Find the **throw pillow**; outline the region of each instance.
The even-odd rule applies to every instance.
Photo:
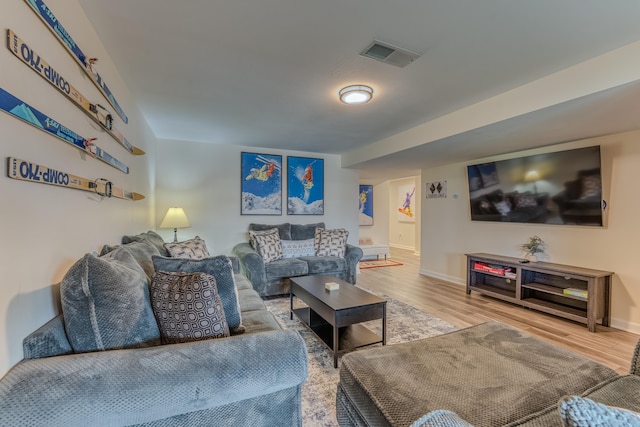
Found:
[[[495,201],[494,206],[498,212],[502,215],[506,215],[511,212],[511,209],[508,203],[504,201],[499,201],[501,202],[496,202]]]
[[[581,178],[582,190],[580,195],[580,199],[584,199],[593,197],[597,197],[601,195],[601,175],[588,175]]]
[[[126,244],[140,241],[144,241],[153,245],[159,250],[161,255],[168,256],[166,249],[164,249],[164,241],[162,237],[158,234],[150,230],[146,232],[136,235],[132,235],[130,236],[126,235],[122,237],[122,244]]]
[[[113,349],[144,347],[160,344],[160,334],[151,307],[147,282],[145,273],[128,250],[123,246],[101,257],[88,254],[74,264],[65,275],[60,285],[61,301],[66,332],[73,350],[79,352]]]
[[[327,256],[344,257],[348,235],[348,231],[344,229],[324,230],[326,229],[318,229],[319,241],[317,253],[317,256]]]
[[[154,255],[153,260],[155,271],[174,272],[184,272],[189,273],[202,272],[214,276],[216,283],[218,293],[222,302],[226,319],[232,335],[244,332],[244,328],[241,324],[241,312],[239,301],[237,288],[230,258],[222,255],[222,256],[209,257],[197,260],[193,259],[163,257]]]
[[[275,228],[263,231],[250,231],[250,238],[253,243],[254,248],[263,259],[264,263],[268,263],[282,258],[282,247],[278,229]]]
[[[201,273],[156,272],[153,277],[151,288],[151,302],[153,311],[160,330],[163,344],[171,344],[230,336],[229,328],[225,316],[223,306],[217,291],[215,278],[209,274]]]
[[[600,403],[597,403],[589,399],[576,396],[567,396],[559,401],[559,411],[565,427],[598,427],[617,426],[640,427],[640,414],[624,409],[614,407],[610,407]]]
[[[316,252],[315,253],[314,239],[309,239],[305,240],[281,240],[282,254],[282,258],[295,258],[307,256],[315,256]]]
[[[515,208],[532,207],[536,207],[537,203],[535,198],[529,191],[524,193],[519,193],[515,195]]]
[[[151,244],[148,240],[141,240],[121,245],[112,246],[108,245],[104,245],[101,250],[100,255],[101,256],[105,255],[119,248],[126,248],[131,254],[145,272],[148,284],[151,284],[151,279],[154,273],[152,258],[153,255],[159,255],[161,254],[155,245]]]
[[[164,248],[168,251],[170,257],[178,258],[201,259],[210,256],[205,241],[197,236],[196,235],[193,239],[181,242],[169,243],[164,243]]]

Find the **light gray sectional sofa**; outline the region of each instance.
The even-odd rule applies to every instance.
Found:
[[[250,281],[257,292],[262,296],[275,296],[289,293],[289,277],[322,274],[328,274],[333,275],[352,284],[355,284],[358,270],[358,263],[363,255],[362,248],[348,244],[346,246],[344,257],[326,256],[305,256],[294,258],[285,258],[266,263],[258,252],[247,241],[236,245],[233,249],[234,255],[238,257],[243,273]],[[285,223],[276,225],[264,224],[250,224],[249,231],[260,231],[277,228],[281,239],[286,240],[303,240],[314,239],[316,228],[325,228],[325,224],[323,222],[312,224],[295,224]]]
[[[234,328],[238,335],[177,344],[160,345],[148,322],[140,321],[144,316],[131,317],[134,307],[109,320],[114,329],[135,325],[130,332],[140,345],[100,351],[77,352],[72,349],[77,345],[90,345],[96,329],[106,319],[94,317],[93,330],[79,337],[69,335],[70,325],[66,321],[76,323],[74,316],[82,313],[62,313],[24,339],[24,359],[14,366],[0,381],[0,425],[5,426],[209,426],[250,426],[301,425],[301,388],[307,376],[307,354],[304,342],[296,332],[282,329],[249,282],[239,271],[237,259],[231,258],[226,261],[232,263],[242,327]],[[166,260],[157,234],[150,232],[135,236],[125,236],[119,250],[124,260],[134,257],[137,265],[129,266],[148,278],[153,274],[153,266]],[[95,272],[80,269],[80,280],[90,280]],[[106,331],[101,331],[102,346],[115,339]],[[78,265],[85,266],[98,261],[88,254]],[[227,257],[216,257],[219,263]]]

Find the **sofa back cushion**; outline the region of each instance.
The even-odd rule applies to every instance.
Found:
[[[61,282],[61,301],[66,331],[71,346],[75,352],[141,347],[160,344],[160,334],[151,308],[146,275],[133,256],[125,247],[120,247],[101,257],[87,254],[70,268]]]
[[[158,256],[153,256],[153,261],[156,272],[180,272],[191,273],[200,272],[212,275],[215,279],[218,293],[222,302],[226,319],[232,335],[243,330],[238,294],[230,258],[227,256],[222,255],[220,256],[210,257],[197,260],[193,259],[177,258],[173,258]]]
[[[318,222],[320,223],[308,224],[291,224],[291,240],[302,240],[313,239],[315,235],[316,228],[325,228],[325,222]]]
[[[230,336],[229,329],[216,285],[215,278],[209,274],[201,273],[156,272],[153,277],[151,288],[151,298],[152,308],[160,330],[163,344],[170,344],[179,343]]]
[[[277,227],[280,238],[287,240],[291,240],[291,223],[286,223],[274,225],[270,224],[262,224],[251,223],[249,226],[249,231],[266,231]]]
[[[150,230],[146,232],[136,235],[126,235],[122,237],[122,243],[126,244],[134,242],[144,241],[157,247],[161,255],[168,256],[168,252],[163,247],[164,243],[165,243],[163,239],[160,235],[153,231]]]
[[[113,246],[105,245],[101,248],[100,256],[103,256],[121,247],[125,248],[129,252],[144,271],[147,277],[148,284],[151,284],[151,279],[154,273],[152,258],[153,255],[160,255],[161,253],[156,246],[149,241],[144,239],[142,240],[136,241],[122,245]]]

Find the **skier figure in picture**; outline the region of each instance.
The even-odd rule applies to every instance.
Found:
[[[411,192],[412,193],[406,193],[405,200],[402,207],[402,208],[397,209],[402,213],[412,218],[413,214],[411,211],[411,200],[415,192],[415,186]]]
[[[311,164],[305,168],[304,174],[302,178],[302,184],[305,190],[306,191],[307,191],[313,187],[313,170]]]
[[[256,179],[262,181],[267,181],[271,176],[275,170],[275,166],[273,162],[263,165],[261,168],[253,168],[250,170],[250,174],[246,176],[245,180]]]
[[[364,212],[364,208],[367,200],[367,194],[369,191],[367,190],[363,190],[360,194],[360,200],[359,209],[360,213],[363,213]]]

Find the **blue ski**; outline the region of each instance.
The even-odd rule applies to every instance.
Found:
[[[129,168],[124,164],[94,144],[91,139],[84,138],[73,131],[4,90],[0,87],[0,109],[21,120],[70,144],[96,158],[125,173],[129,173]]]
[[[102,93],[125,123],[128,123],[128,118],[122,109],[104,80],[100,74],[93,69],[93,64],[97,60],[94,58],[88,58],[58,20],[46,4],[41,0],[25,0],[27,4],[31,7],[46,25],[81,66],[96,86]]]

